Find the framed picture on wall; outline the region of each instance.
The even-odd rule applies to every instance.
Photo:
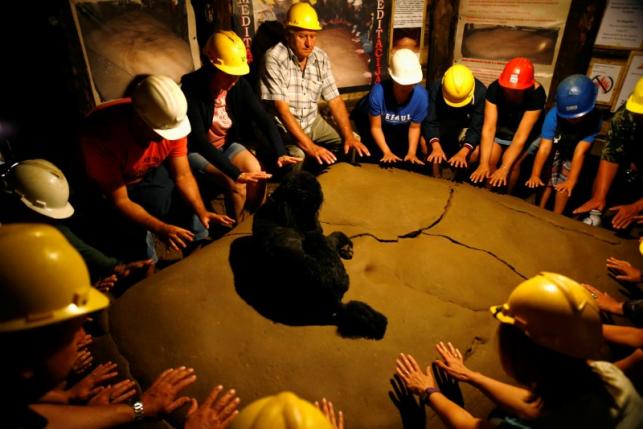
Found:
[[[627,100],[627,99],[634,89],[636,84],[643,76],[643,51],[632,51],[630,54],[620,86],[617,89],[617,97],[615,102],[612,107],[612,111],[615,111],[623,105]]]
[[[619,87],[625,66],[625,60],[615,60],[599,58],[592,58],[588,68],[587,75],[594,83],[598,90],[596,103],[601,105],[612,106],[616,93],[616,89]]]

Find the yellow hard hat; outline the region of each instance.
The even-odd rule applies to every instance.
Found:
[[[25,205],[37,213],[56,219],[62,219],[70,217],[75,211],[69,202],[69,185],[62,171],[49,161],[42,159],[33,159],[20,162],[11,167],[6,176],[7,183]]]
[[[533,341],[542,346],[566,355],[581,358],[596,357],[602,345],[602,327],[599,307],[588,291],[572,279],[559,274],[544,272],[523,282],[512,291],[506,304],[499,306],[491,307],[491,311],[500,322],[513,325],[519,328]]]
[[[81,316],[107,307],[109,302],[107,297],[97,290],[91,287],[88,270],[80,255],[56,228],[42,224],[11,224],[0,227],[0,332],[19,331],[48,325]]]
[[[317,31],[322,30],[320,23],[319,23],[317,14],[314,8],[308,2],[300,2],[292,4],[288,11],[286,21],[286,26],[307,30]]]
[[[211,62],[213,66],[230,75],[239,76],[249,74],[249,68],[246,47],[242,40],[235,32],[229,30],[225,31],[219,31],[211,35],[206,44],[203,51]]]
[[[474,97],[475,83],[474,77],[470,69],[463,65],[457,64],[450,67],[445,73],[442,80],[442,90],[443,98],[446,104],[453,107],[462,107],[470,104]]]
[[[230,429],[332,429],[331,425],[322,412],[311,403],[298,397],[293,393],[285,391],[276,395],[264,397],[253,402],[244,408],[231,424]]]
[[[626,103],[626,109],[634,113],[643,114],[643,77],[638,79],[638,81],[633,92],[629,97]]]

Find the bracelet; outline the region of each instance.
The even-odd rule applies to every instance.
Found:
[[[137,422],[143,421],[145,416],[144,413],[144,407],[142,402],[138,401],[132,405],[134,413],[134,421]]]
[[[434,393],[439,392],[441,390],[437,387],[427,387],[423,392],[420,397],[422,402],[428,404],[429,397]]]

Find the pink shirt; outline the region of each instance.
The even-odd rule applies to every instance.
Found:
[[[220,149],[225,144],[225,140],[228,130],[232,127],[232,122],[226,110],[226,101],[227,91],[221,91],[217,96],[214,103],[214,111],[211,125],[208,131],[208,140],[215,148]]]

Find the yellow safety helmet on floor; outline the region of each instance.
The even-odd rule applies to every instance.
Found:
[[[626,104],[626,109],[631,112],[639,114],[643,114],[643,77],[638,79],[638,81],[633,92],[628,98]]]
[[[602,345],[602,326],[599,307],[588,291],[572,279],[559,274],[544,272],[523,282],[514,289],[504,305],[491,307],[491,311],[500,322],[514,325],[519,328],[535,343],[563,354],[579,358],[589,358],[596,357]]]
[[[244,408],[231,424],[230,429],[332,429],[331,425],[322,412],[311,403],[300,398],[290,392],[282,392],[276,395],[264,397],[253,402]]]
[[[12,332],[45,326],[81,316],[107,307],[109,302],[107,297],[91,286],[88,270],[80,255],[57,229],[51,226],[42,224],[11,224],[0,227],[0,332]]]
[[[446,104],[452,107],[462,107],[470,104],[473,100],[475,87],[475,80],[473,74],[469,68],[463,65],[457,64],[450,67],[445,73],[442,80],[442,90],[443,98]]]
[[[293,4],[288,11],[285,25],[288,27],[292,27],[300,29],[317,31],[322,30],[316,11],[308,2],[299,2]]]
[[[237,76],[245,75],[249,73],[249,68],[246,47],[240,37],[233,31],[227,30],[213,33],[208,40],[204,48],[204,53],[211,62],[213,66],[227,74]]]
[[[19,196],[22,203],[32,210],[38,213],[54,219],[64,219],[69,217],[75,212],[69,201],[69,185],[62,171],[52,163],[43,159],[32,159],[23,161],[13,165],[6,175],[7,184],[15,194]]]

